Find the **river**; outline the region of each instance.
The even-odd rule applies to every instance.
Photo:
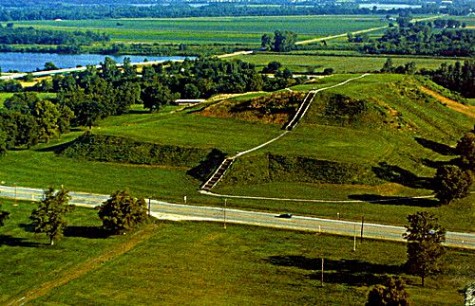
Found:
[[[94,54],[66,54],[44,53],[27,53],[13,52],[1,53],[0,51],[0,65],[2,72],[14,71],[27,72],[31,72],[44,69],[44,64],[51,61],[57,68],[73,68],[78,66],[95,65],[103,62],[106,55]],[[136,62],[153,61],[179,60],[186,57],[172,56],[144,56],[122,55],[120,56],[108,56],[118,63],[122,63],[125,57],[130,58],[132,63]]]

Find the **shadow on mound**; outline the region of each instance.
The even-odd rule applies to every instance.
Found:
[[[216,170],[226,157],[226,154],[219,150],[214,148],[209,153],[198,165],[187,171],[187,174],[200,181],[204,181]]]
[[[67,237],[76,237],[94,239],[99,239],[108,238],[111,234],[111,232],[107,231],[101,227],[93,226],[69,226],[65,228],[64,232],[64,236]]]
[[[40,246],[40,244],[35,242],[31,242],[24,238],[18,238],[7,235],[0,235],[0,246],[6,245],[4,246],[19,247],[36,247]]]
[[[398,166],[390,165],[385,162],[381,162],[376,166],[372,168],[372,169],[376,176],[381,179],[387,181],[400,184],[409,187],[414,188],[433,189],[433,179],[429,178],[419,177],[413,173]]]
[[[433,151],[442,155],[450,156],[457,155],[456,149],[445,144],[440,143],[430,140],[424,138],[416,137],[415,140],[422,146]]]
[[[359,194],[355,195],[349,195],[348,198],[354,200],[358,200],[370,203],[375,203],[385,205],[393,205],[427,207],[434,207],[440,205],[439,201],[431,198],[412,198],[396,196],[384,196],[373,194]]]
[[[59,153],[63,151],[74,143],[77,140],[72,140],[72,141],[44,148],[38,149],[35,150],[38,152],[50,152]]]
[[[387,278],[387,274],[399,274],[403,272],[403,266],[399,265],[388,265],[378,264],[357,260],[340,260],[324,259],[324,282],[331,283],[345,284],[355,286],[368,286],[383,283]],[[267,261],[276,266],[295,267],[300,269],[312,271],[308,277],[312,279],[321,279],[321,259],[317,258],[311,258],[295,255],[289,256],[270,256]]]

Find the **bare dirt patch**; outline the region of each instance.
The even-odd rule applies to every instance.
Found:
[[[475,118],[475,107],[471,106],[464,105],[460,103],[443,96],[440,94],[425,87],[421,87],[421,91],[435,98],[440,102],[450,108],[456,111],[464,114],[472,118]]]

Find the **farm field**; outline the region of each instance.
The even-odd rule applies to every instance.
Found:
[[[380,71],[389,56],[364,56],[352,54],[332,55],[334,54],[325,55],[320,51],[314,51],[313,55],[309,51],[305,51],[305,56],[294,51],[290,54],[274,54],[257,53],[250,55],[245,55],[230,59],[233,60],[238,59],[255,64],[258,70],[266,66],[269,62],[274,61],[281,63],[284,67],[288,68],[295,73],[303,73],[322,72],[326,68],[333,68],[336,73],[358,73]],[[415,62],[417,69],[425,68],[428,69],[438,69],[442,63],[453,63],[457,60],[444,58],[405,57],[391,57],[395,66],[399,66],[411,62]]]
[[[106,20],[56,21],[14,22],[18,26],[32,26],[36,28],[74,31],[78,29],[103,32],[112,36],[112,42],[121,43],[139,43],[210,44],[214,43],[225,44],[244,44],[259,47],[261,36],[265,33],[270,33],[276,30],[288,30],[297,33],[300,40],[350,32],[374,27],[385,26],[385,22],[380,21],[381,16],[280,16],[278,17],[227,17],[160,19],[130,19]]]
[[[463,297],[459,290],[463,288],[475,271],[471,261],[474,251],[449,250],[443,260],[444,272],[435,279],[427,279],[426,286],[420,287],[420,278],[404,274],[401,267],[407,257],[405,244],[366,240],[353,251],[353,239],[334,236],[275,230],[230,224],[225,232],[220,224],[180,222],[158,222],[146,225],[128,235],[105,237],[98,227],[100,223],[95,210],[78,208],[68,216],[69,224],[66,236],[53,247],[47,245],[48,240],[43,236],[36,236],[28,230],[28,217],[34,205],[22,201],[16,208],[8,200],[2,208],[13,212],[2,231],[1,264],[3,279],[0,303],[19,300],[22,296],[34,297],[28,304],[34,305],[55,304],[93,304],[110,305],[145,304],[155,301],[165,304],[184,304],[193,300],[192,304],[254,304],[281,305],[284,300],[290,304],[332,304],[361,305],[366,301],[368,289],[384,280],[384,275],[401,275],[406,282],[411,301],[417,305],[450,305],[462,303]],[[320,268],[322,256],[325,260],[324,287],[320,286]]]

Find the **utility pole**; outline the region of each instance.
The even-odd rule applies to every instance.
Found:
[[[364,225],[364,215],[362,215],[361,229],[360,238],[360,243],[364,242],[363,241]]]
[[[223,216],[224,226],[225,231],[226,229],[226,210],[227,204],[227,200],[225,197],[224,204]]]
[[[149,196],[148,201],[148,214],[150,217],[151,213],[151,200]]]

